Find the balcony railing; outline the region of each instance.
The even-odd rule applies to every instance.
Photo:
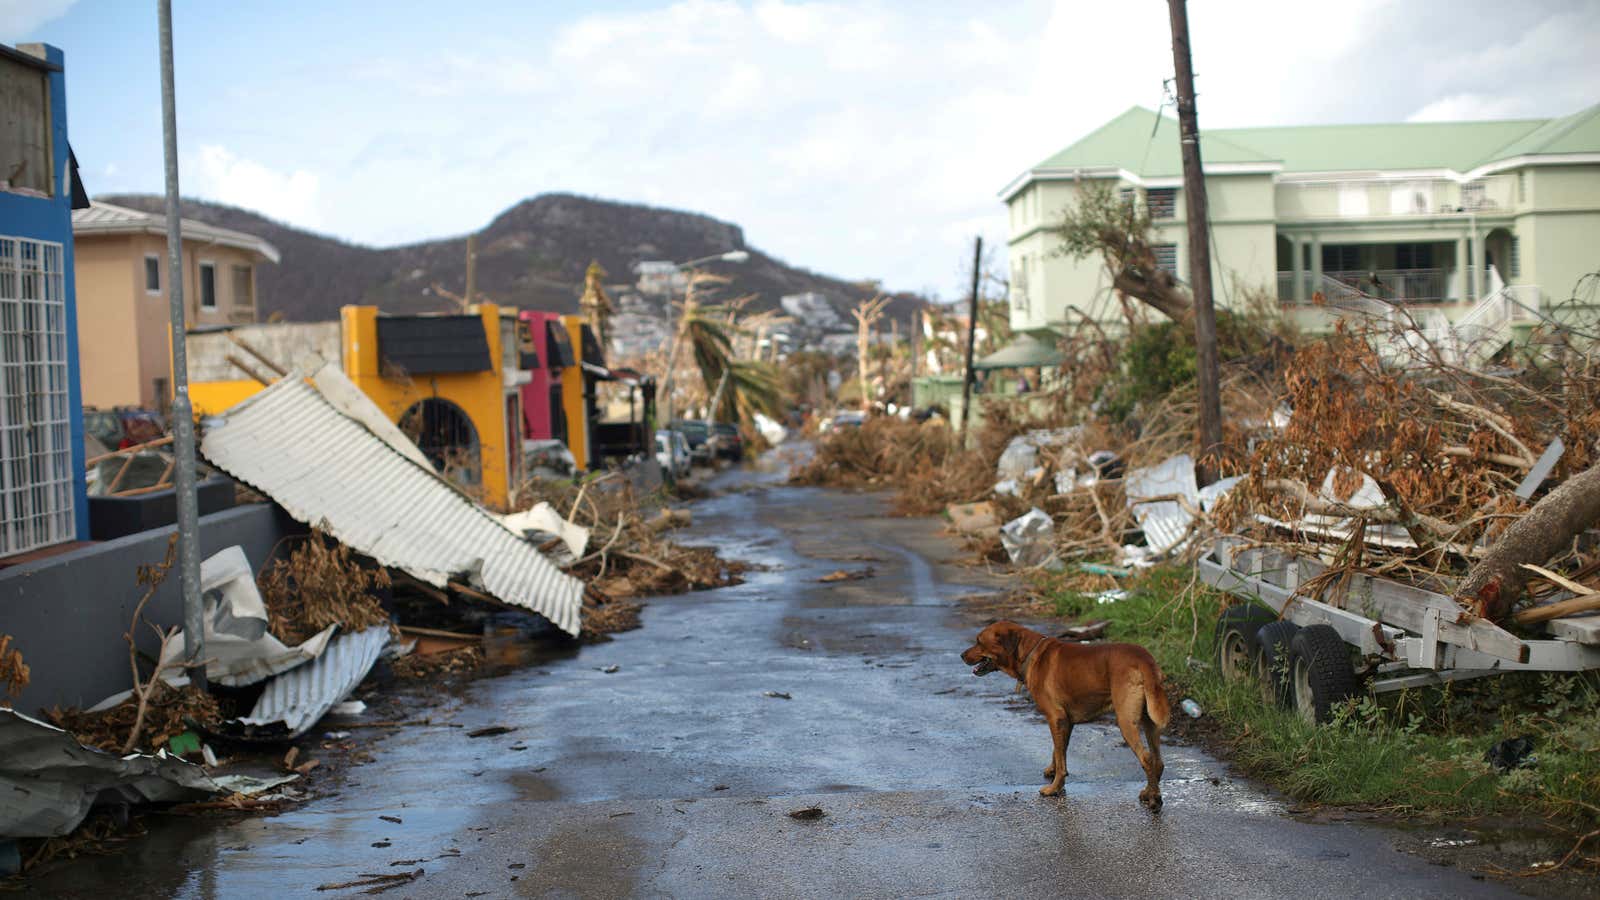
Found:
[[[1464,273],[1437,268],[1431,269],[1343,271],[1324,272],[1324,284],[1318,287],[1311,272],[1300,273],[1305,285],[1300,294],[1307,303],[1319,288],[1326,296],[1344,291],[1330,290],[1329,280],[1345,286],[1360,294],[1397,304],[1432,303],[1471,298],[1471,270]],[[1295,302],[1294,272],[1278,272],[1278,290],[1281,302]],[[1464,277],[1463,287],[1457,288],[1457,277]]]

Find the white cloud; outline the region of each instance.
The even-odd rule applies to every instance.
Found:
[[[1516,117],[1522,113],[1525,103],[1519,98],[1487,96],[1473,93],[1463,93],[1440,98],[1424,106],[1405,118],[1409,122],[1440,122],[1502,119]]]
[[[14,44],[30,36],[35,29],[63,15],[75,4],[76,0],[0,0],[0,42]]]
[[[321,226],[319,178],[315,174],[302,170],[286,173],[275,171],[257,162],[239,157],[220,145],[202,145],[194,164],[186,167],[197,187],[184,189],[199,197],[259,212],[269,217],[304,227]]]
[[[574,13],[520,33],[501,27],[484,40],[455,41],[442,34],[425,49],[383,44],[387,57],[340,64],[339,76],[305,65],[300,92],[281,84],[283,72],[259,83],[251,118],[278,138],[230,137],[200,169],[205,189],[302,224],[323,221],[335,233],[370,242],[411,241],[473,229],[524,196],[563,190],[704,212],[742,225],[750,242],[794,263],[847,277],[882,277],[891,288],[936,285],[950,297],[965,293],[957,278],[976,230],[1003,253],[1006,217],[995,192],[1020,172],[1135,105],[1159,106],[1173,65],[1165,5],[1032,0],[982,4],[808,2],[804,0],[679,0]],[[1189,7],[1202,127],[1566,114],[1600,98],[1600,5],[1590,0],[1521,0],[1511,8],[1492,0],[1351,0],[1311,25],[1285,17],[1277,0],[1195,0]]]

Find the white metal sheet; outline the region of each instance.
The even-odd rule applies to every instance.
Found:
[[[487,510],[448,485],[432,471],[404,455],[348,413],[349,405],[365,398],[342,397],[336,407],[303,374],[296,371],[206,423],[201,451],[214,465],[281,504],[296,520],[322,528],[335,538],[383,564],[399,568],[428,583],[443,587],[452,578],[462,579],[507,604],[536,611],[573,636],[580,631],[583,583],[563,572]]]
[[[372,669],[389,638],[388,627],[378,626],[336,637],[318,658],[270,680],[249,716],[239,720],[243,725],[263,726],[282,721],[291,737],[296,737],[313,727],[335,704],[347,697]]]

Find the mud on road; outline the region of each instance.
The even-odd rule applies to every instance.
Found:
[[[975,679],[957,657],[979,625],[955,603],[960,595],[1003,588],[992,576],[948,562],[959,553],[931,521],[888,517],[884,497],[784,486],[776,475],[734,470],[721,476],[682,542],[704,542],[764,567],[735,587],[652,600],[641,628],[568,657],[474,683],[429,712],[430,724],[401,729],[371,746],[371,762],[349,771],[337,791],[279,815],[224,824],[155,818],[150,835],[114,855],[80,858],[28,882],[28,890],[59,897],[339,896],[363,889],[315,894],[316,887],[423,869],[417,880],[396,883],[389,896],[1102,896],[1288,896],[1326,890],[1376,897],[1490,897],[1507,889],[1396,850],[1395,833],[1357,824],[1316,824],[1285,816],[1285,805],[1194,748],[1174,745],[1166,751],[1165,811],[1154,816],[1136,803],[1144,775],[1109,723],[1081,726],[1073,736],[1065,796],[1047,800],[1036,795],[1049,744],[1043,723],[1004,678]],[[823,582],[823,575],[871,567],[870,577]],[[813,805],[822,816],[800,821],[787,813]],[[510,730],[474,739],[465,733],[493,725]]]

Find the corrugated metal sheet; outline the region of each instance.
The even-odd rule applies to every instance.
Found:
[[[573,636],[580,631],[583,583],[565,574],[491,514],[335,407],[301,373],[292,373],[208,423],[200,449],[213,464],[276,501],[299,521],[321,527],[340,541],[386,565],[398,568],[439,587],[455,576],[463,578],[505,603],[536,611]]]
[[[337,703],[344,699],[369,673],[389,639],[388,628],[380,626],[336,637],[318,658],[270,680],[249,716],[238,720],[246,725],[263,726],[282,721],[288,729],[290,737],[298,736],[311,728]]]
[[[1143,498],[1177,495],[1185,497],[1193,509],[1200,506],[1193,460],[1188,454],[1179,454],[1155,466],[1131,470],[1125,476],[1124,489],[1133,514],[1144,532],[1147,545],[1158,555],[1164,555],[1178,548],[1187,537],[1194,516],[1177,501],[1167,500],[1150,503],[1140,502]]]
[[[97,802],[168,802],[203,799],[219,791],[201,768],[161,751],[154,755],[132,754],[124,758],[82,745],[65,731],[7,708],[0,708],[0,838],[47,837],[71,833]]]

